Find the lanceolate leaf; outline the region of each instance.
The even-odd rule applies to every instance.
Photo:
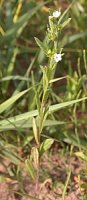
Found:
[[[12,122],[11,120],[1,120],[0,123],[0,131],[11,130],[19,130],[19,131],[23,130],[27,128],[31,128],[32,126],[32,119],[29,119],[32,117],[25,119],[24,118],[21,122],[21,120]],[[47,126],[51,127],[49,126],[56,126],[65,124],[66,122],[54,120],[46,120],[44,124],[45,128]],[[27,112],[26,115],[27,117]]]
[[[50,139],[47,139],[41,144],[40,149],[40,156],[42,156],[45,152],[46,151],[50,148],[54,141],[55,140],[48,138]]]
[[[69,38],[68,36],[67,44],[68,42],[69,44],[75,41],[80,39],[80,40],[86,37],[87,37],[87,30],[84,31],[73,35],[72,34]]]
[[[49,112],[54,112],[68,106],[70,106],[83,100],[87,99],[87,97],[79,99],[68,101],[69,102],[64,102],[59,104],[53,105],[49,107]]]
[[[6,120],[1,120],[0,123],[0,130],[4,130],[5,129],[6,131],[6,125],[8,130],[10,129],[8,128],[14,129],[17,124],[17,127],[20,127],[20,124],[22,128],[24,126],[25,128],[30,127],[31,127],[32,122],[30,122],[30,117],[32,120],[32,117],[34,117],[38,115],[38,110],[32,110],[34,111],[27,112],[23,114],[18,115],[10,118],[4,119]],[[48,110],[49,114],[52,112],[56,112],[55,111],[59,110],[68,106],[70,106],[83,100],[87,99],[87,97],[79,99],[66,102],[53,105],[52,104],[49,108],[49,112]],[[26,122],[29,123],[28,127],[27,124],[25,127],[24,123],[27,121],[25,120],[29,120]],[[54,123],[55,125],[55,122]],[[49,124],[48,125],[49,127]]]
[[[40,48],[41,49],[45,52],[43,53],[47,53],[46,49],[43,43],[44,42],[42,42],[37,38],[35,36],[35,40],[38,45]]]
[[[60,24],[67,14],[72,5],[72,4],[75,0],[72,1],[72,2],[68,7],[63,13],[59,19],[58,22],[58,24]]]
[[[35,170],[32,163],[28,158],[25,162],[26,168],[28,170],[29,174],[32,178],[34,181],[36,179],[36,175]]]
[[[60,27],[63,29],[66,25],[67,27],[67,25],[71,20],[71,18],[68,18],[65,22],[60,25]]]
[[[33,129],[34,137],[37,144],[38,146],[39,142],[39,134],[37,125],[36,120],[33,116],[33,121],[32,125]]]
[[[61,80],[65,78],[67,78],[67,76],[63,76],[65,77],[56,78],[49,81],[49,83],[51,83]]]
[[[14,103],[21,97],[30,90],[28,89],[26,90],[25,90],[21,92],[20,92],[16,95],[13,96],[4,102],[0,105],[0,114],[6,110],[6,109]]]
[[[82,152],[77,152],[74,154],[78,157],[79,157],[86,162],[87,162],[87,155],[86,155]]]

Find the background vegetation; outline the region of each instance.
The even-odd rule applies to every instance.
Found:
[[[33,132],[34,128],[36,128],[34,124],[32,126],[32,117],[37,116],[37,101],[36,96],[39,94],[34,91],[41,91],[40,82],[42,75],[40,65],[46,66],[47,60],[44,54],[43,50],[38,47],[34,38],[36,37],[40,39],[44,44],[46,40],[46,33],[48,21],[49,10],[57,10],[61,9],[62,14],[65,10],[66,14],[65,19],[71,18],[70,22],[64,29],[59,36],[59,49],[63,48],[64,55],[62,61],[57,64],[54,78],[62,77],[62,79],[53,82],[53,84],[49,92],[49,105],[57,105],[57,112],[55,107],[51,107],[51,110],[55,111],[46,119],[42,133],[41,142],[45,141],[45,139],[48,139],[44,147],[47,152],[48,157],[52,155],[55,148],[56,148],[57,154],[61,154],[61,157],[69,155],[72,159],[73,155],[80,158],[84,164],[84,171],[82,168],[81,174],[79,173],[77,177],[80,187],[87,189],[87,168],[86,170],[87,154],[87,114],[86,99],[78,103],[78,99],[85,98],[87,95],[87,30],[86,26],[87,24],[87,0],[78,0],[74,1],[66,0],[65,1],[59,0],[48,1],[42,0],[24,0],[1,0],[0,3],[0,153],[1,165],[5,167],[5,172],[1,174],[0,179],[2,181],[7,181],[7,176],[12,180],[16,180],[21,185],[19,194],[25,195],[23,187],[23,181],[26,176],[27,171],[29,171],[29,175],[34,179],[34,170],[33,170],[29,159],[31,154],[31,148],[36,146],[35,140],[37,140]],[[65,169],[67,175],[66,180],[63,186],[63,194],[62,198],[64,199],[67,191],[68,183],[71,179],[71,168],[69,172]],[[87,198],[85,191],[82,200]],[[5,162],[9,163],[7,168]],[[45,179],[49,176],[45,174]],[[80,184],[82,180],[84,184]],[[68,104],[64,103],[68,101]],[[50,149],[51,143],[52,145],[51,149]]]

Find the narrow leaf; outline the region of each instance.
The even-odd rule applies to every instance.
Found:
[[[68,18],[65,22],[60,25],[60,27],[63,29],[66,25],[67,27],[67,25],[71,20],[71,18]]]
[[[65,77],[56,78],[49,81],[49,83],[51,83],[61,80],[65,78],[67,78],[67,76],[63,76]]]
[[[43,43],[44,42],[42,42],[37,38],[35,36],[35,40],[37,44],[40,48],[41,49],[45,52],[43,53],[47,53],[46,49]]]
[[[12,123],[10,119],[9,121],[9,117],[8,120],[1,120],[0,123],[0,131],[11,130],[15,130],[19,129],[20,131],[25,129],[33,127],[32,126],[32,120],[31,119],[23,119],[22,121],[20,120],[17,121],[16,119],[16,122],[14,117],[14,121],[12,120],[13,121]],[[45,121],[44,126],[44,127],[49,126],[49,127],[52,126],[62,125],[66,123],[66,122],[54,120],[49,120],[49,119]],[[28,137],[27,135],[27,139],[25,136],[25,140],[24,145],[26,145],[29,141],[30,140],[33,138],[33,134],[31,135],[30,133]],[[27,114],[29,113],[25,113],[27,117],[28,118],[28,115]],[[21,115],[20,116],[21,118]]]
[[[59,110],[63,108],[74,104],[84,100],[87,99],[87,97],[79,99],[78,99],[66,102],[61,103],[54,105],[50,106],[49,108],[49,112],[53,112]]]
[[[45,152],[46,151],[50,148],[54,141],[53,139],[47,139],[41,144],[40,149],[40,156],[42,156]]]
[[[36,175],[32,162],[28,159],[26,159],[25,163],[27,171],[28,169],[29,174],[34,181],[36,179]]]
[[[4,102],[0,105],[0,114],[6,110],[6,109],[14,103],[21,97],[30,90],[28,89],[26,90],[25,90],[21,92],[20,92],[16,95],[13,96]]]
[[[38,129],[35,118],[33,116],[33,131],[36,143],[39,144],[39,140]]]
[[[86,155],[82,152],[76,152],[75,155],[77,156],[86,162],[87,162],[87,155]]]

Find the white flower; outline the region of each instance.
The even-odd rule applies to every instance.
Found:
[[[54,14],[49,16],[49,20],[53,18],[54,16],[54,18],[58,18],[61,14],[61,12],[59,11],[55,11],[52,13]]]
[[[53,17],[56,18],[58,18],[61,14],[61,12],[59,11],[54,11],[53,13]]]
[[[58,53],[60,54],[55,53],[54,55],[54,59],[56,63],[62,60],[62,55],[64,54]]]

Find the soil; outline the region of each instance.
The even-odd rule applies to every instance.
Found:
[[[83,184],[83,180],[78,179],[80,178],[79,176],[84,168],[84,163],[75,156],[70,156],[69,153],[64,153],[60,151],[57,152],[54,148],[54,150],[47,154],[45,154],[41,162],[40,179],[40,183],[37,189],[35,183],[33,183],[30,179],[28,175],[25,175],[25,177],[23,183],[24,191],[29,195],[35,197],[38,195],[39,200],[62,200],[62,197],[67,178],[68,177],[70,172],[71,172],[70,178],[67,187],[65,198],[65,200],[86,200],[87,198],[86,194],[87,195],[87,191],[81,188],[81,184]],[[12,180],[8,177],[5,182],[0,182],[0,200],[30,200],[32,199],[28,196],[23,195],[23,196],[19,194],[21,190],[20,191],[21,186],[20,185],[16,180]],[[0,164],[0,174],[4,172],[4,168]],[[5,161],[5,162],[9,163],[6,161]],[[32,200],[34,200],[33,197]]]

